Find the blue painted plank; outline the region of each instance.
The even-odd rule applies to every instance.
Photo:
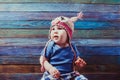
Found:
[[[28,56],[36,56],[40,55],[40,53],[44,46],[0,46],[0,56],[25,56],[23,57]],[[87,56],[100,55],[117,55],[115,56],[119,55],[120,57],[120,46],[113,46],[115,47],[111,46],[106,46],[108,47],[104,46],[97,46],[99,47],[95,46],[88,46],[90,47],[86,46],[78,46],[78,49],[81,53],[81,57],[82,55],[85,56],[89,55]]]
[[[40,53],[43,48],[44,47],[38,46],[0,46],[0,56],[17,56],[15,57],[20,56],[25,56],[23,57],[27,56],[25,57],[29,56],[27,57],[32,56],[36,56],[40,55]]]
[[[19,28],[17,29],[22,28],[49,28],[51,23],[51,21],[49,20],[33,20],[27,21],[25,20],[26,21],[22,20],[18,21],[20,20],[16,21],[17,20],[6,20],[8,21],[4,20],[6,21],[1,20],[0,23],[0,28]],[[120,29],[119,24],[120,26],[120,22],[113,22],[105,21],[107,22],[101,21],[97,22],[99,21],[86,21],[82,20],[84,21],[78,20],[79,21],[75,22],[75,29]]]
[[[96,4],[74,4],[66,3],[68,4],[62,3],[18,3],[14,4],[10,3],[12,4],[6,4],[5,3],[1,4],[0,12],[1,11],[73,11],[77,12],[81,11],[85,12],[83,11],[96,12],[105,12],[103,11],[117,12],[119,11],[120,5],[110,5]]]
[[[116,46],[112,47],[113,46],[106,46],[108,47],[104,46],[79,46],[78,48],[81,53],[81,55],[117,55],[115,56],[120,55],[120,46]]]
[[[86,61],[88,65],[106,65],[106,69],[108,64],[109,65],[111,65],[109,64],[119,66],[120,64],[120,56],[118,55],[93,55],[91,56],[82,56],[80,57]],[[104,66],[104,68],[105,68],[105,67]]]
[[[31,11],[25,11],[27,12],[21,11],[20,12],[14,11],[9,11],[11,12],[7,11],[1,11],[0,14],[0,20],[18,20],[16,21],[20,20],[18,21],[23,20],[51,20],[59,16],[61,16],[72,17],[77,15],[77,12],[72,11],[70,12],[65,12],[67,11],[63,12],[47,12],[33,11],[35,12]],[[105,11],[107,12],[83,12],[83,14],[84,14],[82,19],[88,21],[88,20],[93,21],[114,21],[112,22],[116,21],[120,21],[120,14],[116,12],[112,12],[108,11],[109,12]]]

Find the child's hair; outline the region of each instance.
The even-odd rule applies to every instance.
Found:
[[[70,40],[71,40],[74,30],[74,22],[78,20],[79,19],[81,19],[81,12],[75,17],[73,17],[69,18],[64,16],[60,16],[56,18],[53,20],[52,19],[51,26],[51,27],[57,25],[58,26],[62,26],[66,31]],[[51,30],[50,31],[51,33]]]

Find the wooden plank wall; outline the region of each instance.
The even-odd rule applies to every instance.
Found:
[[[120,76],[119,78],[120,72],[120,36],[120,0],[0,0],[0,80],[39,80],[41,76],[39,60],[40,53],[48,39],[48,32],[51,20],[56,17],[59,16],[65,16],[69,17],[76,16],[77,13],[81,11],[84,13],[83,20],[78,20],[75,24],[75,31],[72,42],[76,44],[79,50],[82,54],[80,56],[87,62],[87,66],[86,67],[82,69],[78,69],[78,70],[89,78],[89,80],[120,80]]]

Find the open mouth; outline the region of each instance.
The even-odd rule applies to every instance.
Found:
[[[57,40],[58,38],[58,36],[54,36],[54,39]]]

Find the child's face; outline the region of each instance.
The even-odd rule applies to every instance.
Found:
[[[50,36],[52,40],[56,43],[60,45],[63,44],[63,45],[67,43],[68,43],[68,38],[67,33],[63,27],[59,26],[54,26],[51,28],[51,32]]]

